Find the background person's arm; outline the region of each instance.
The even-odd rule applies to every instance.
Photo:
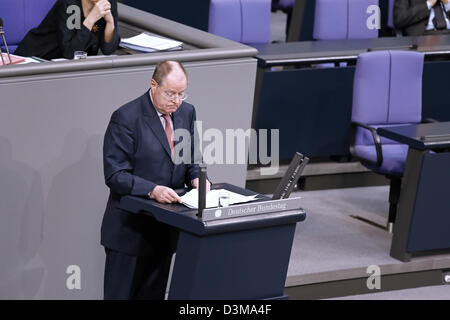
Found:
[[[427,5],[427,1],[425,0],[417,5],[411,6],[410,5],[408,0],[395,0],[394,7],[394,23],[395,27],[399,29],[403,29],[407,27],[415,24],[423,20],[428,19],[430,14],[430,10]],[[437,0],[430,0],[432,6]]]
[[[119,46],[120,41],[120,37],[118,31],[118,21],[117,0],[110,0],[111,5],[111,9],[109,13],[105,15],[106,26],[105,29],[104,36],[101,40],[101,49],[104,54],[108,55],[112,54],[116,51]]]

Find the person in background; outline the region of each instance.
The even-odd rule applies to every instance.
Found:
[[[395,0],[394,7],[394,22],[395,28],[402,30],[404,36],[417,36],[431,34],[445,34],[450,33],[450,0]]]
[[[33,56],[48,60],[59,58],[73,59],[75,51],[83,51],[90,55],[97,55],[100,48],[104,55],[110,55],[116,51],[120,42],[117,25],[118,23],[117,0],[57,0],[56,2],[39,26],[29,31],[19,45],[14,54],[22,56]]]

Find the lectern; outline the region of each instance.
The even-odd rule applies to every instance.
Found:
[[[204,209],[202,217],[198,217],[197,210],[190,209],[180,204],[160,204],[155,201],[131,196],[122,197],[121,208],[135,214],[144,214],[178,229],[179,235],[168,299],[177,299],[286,299],[284,288],[296,224],[306,218],[305,210],[301,209],[299,199],[287,199],[273,200],[260,194],[257,201],[220,208]],[[214,184],[213,188],[224,189],[245,195],[252,195],[256,193],[228,184]]]

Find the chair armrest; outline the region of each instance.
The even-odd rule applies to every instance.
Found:
[[[383,161],[382,149],[381,144],[381,139],[376,130],[376,129],[361,123],[355,122],[351,122],[350,141],[350,151],[351,155],[360,161],[378,167],[380,167]],[[359,157],[355,152],[355,148],[356,130],[358,126],[364,129],[369,130],[372,134],[376,150],[377,157],[377,161],[375,162],[371,160]]]
[[[437,120],[432,118],[424,118],[423,120],[422,118],[422,123],[434,123],[441,122]]]

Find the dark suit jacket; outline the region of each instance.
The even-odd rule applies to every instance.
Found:
[[[29,31],[16,49],[15,54],[23,56],[37,56],[48,60],[56,58],[63,58],[72,59],[74,56],[74,51],[84,51],[91,55],[97,55],[99,48],[107,55],[114,53],[117,49],[119,45],[120,39],[118,32],[118,23],[117,0],[108,0],[111,4],[111,12],[114,19],[115,29],[113,39],[108,43],[104,43],[104,31],[106,23],[103,17],[97,22],[98,32],[91,31],[82,24],[85,19],[81,5],[81,0],[57,0],[56,2],[39,26]],[[77,6],[80,10],[81,17],[80,22],[80,29],[69,29],[67,25],[68,20],[72,21],[72,10],[67,13],[67,9],[72,6]]]
[[[429,10],[425,0],[395,0],[394,7],[394,24],[396,29],[401,29],[404,36],[416,36],[423,35],[426,29],[428,22],[431,10]],[[447,17],[450,17],[449,13],[447,13]]]
[[[166,251],[166,246],[170,243],[168,227],[157,222],[153,218],[142,215],[129,213],[119,208],[119,203],[122,196],[129,195],[147,197],[156,185],[162,185],[174,188],[183,188],[185,184],[190,186],[190,181],[198,177],[198,165],[193,164],[193,151],[190,164],[173,164],[170,155],[170,149],[164,129],[149,96],[149,92],[121,107],[113,113],[104,138],[104,172],[106,185],[111,189],[101,228],[101,242],[103,246],[121,252],[133,255],[157,255],[159,250]],[[172,115],[174,130],[181,128],[190,131],[192,144],[194,140],[194,123],[196,116],[194,107],[190,104],[183,102],[179,108]]]

